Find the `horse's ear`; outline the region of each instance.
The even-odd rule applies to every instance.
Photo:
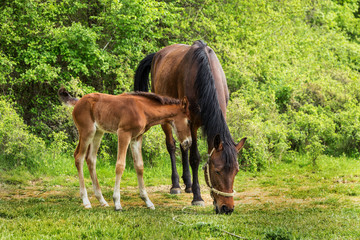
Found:
[[[187,97],[185,96],[182,100],[181,102],[183,109],[187,110],[189,106],[189,102]]]
[[[242,139],[241,140],[236,146],[237,152],[239,152],[243,147],[247,138],[246,137]]]
[[[218,151],[222,150],[223,149],[223,145],[219,134],[217,134],[214,139],[214,148]]]

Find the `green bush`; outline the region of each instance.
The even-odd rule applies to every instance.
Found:
[[[45,154],[46,150],[45,142],[33,134],[29,132],[28,128],[21,118],[10,104],[5,99],[0,99],[0,166],[6,168],[12,168],[18,166],[24,166],[30,168],[36,168],[42,161],[42,156]]]
[[[245,169],[254,171],[262,169],[272,163],[280,161],[284,156],[289,148],[287,137],[288,131],[287,127],[276,110],[276,106],[269,99],[263,98],[265,96],[253,95],[250,100],[246,100],[243,95],[233,94],[232,99],[228,105],[227,118],[227,122],[234,139],[237,143],[239,141],[244,137],[248,137],[244,148],[240,154],[240,165]],[[258,107],[257,104],[263,105]],[[264,109],[259,111],[262,107]],[[261,99],[263,101],[257,101]]]
[[[336,141],[336,148],[338,153],[332,153],[333,155],[337,155],[340,153],[347,153],[354,156],[358,157],[360,152],[360,107],[353,103],[349,103],[344,106],[345,107],[344,111],[338,112],[340,113],[335,114],[334,119],[335,124],[336,122],[336,131],[338,135],[338,139]]]
[[[79,97],[94,91],[116,94],[132,90],[134,70],[144,56],[173,43],[192,44],[195,40],[202,39],[214,50],[225,72],[231,97],[228,108],[228,121],[230,129],[236,141],[246,136],[248,140],[240,157],[242,166],[247,169],[258,170],[282,159],[289,150],[306,153],[316,160],[319,154],[339,155],[344,154],[358,156],[360,152],[360,137],[358,133],[360,90],[360,9],[358,0],[290,1],[265,0],[253,1],[187,0],[183,1],[129,0],[122,1],[102,0],[86,2],[79,0],[50,1],[32,0],[25,1],[9,0],[0,5],[0,90],[2,95],[16,103],[17,116],[27,124],[25,134],[45,141],[47,146],[54,146],[61,141],[62,150],[54,155],[64,154],[65,148],[72,148],[78,137],[68,110],[61,106],[56,95],[62,85]],[[165,141],[161,130],[157,127],[149,131],[144,139],[143,155],[156,164],[163,154],[167,157]],[[99,154],[104,159],[116,159],[116,136],[105,136]],[[19,163],[26,157],[13,157],[22,154],[12,150],[7,156]],[[205,142],[200,140],[200,153],[205,158],[207,150]],[[8,149],[25,149],[19,142]]]
[[[170,157],[168,156],[168,152],[166,148],[165,134],[164,133],[160,125],[159,125],[151,127],[145,134],[144,133],[142,148],[143,156],[146,161],[149,165],[156,166],[162,166],[164,161],[169,161],[170,163]],[[179,144],[177,144],[178,149],[179,148]]]

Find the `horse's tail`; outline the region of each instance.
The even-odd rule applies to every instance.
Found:
[[[79,99],[72,97],[68,91],[63,87],[61,87],[58,91],[58,95],[60,99],[60,101],[64,103],[69,106],[75,106],[76,104],[79,100]]]
[[[139,64],[135,74],[134,81],[134,91],[143,91],[148,92],[149,90],[149,75],[151,68],[151,64],[155,53],[152,53],[145,57]]]

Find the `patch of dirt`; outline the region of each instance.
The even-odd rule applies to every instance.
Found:
[[[48,198],[54,199],[58,198],[69,197],[78,198],[80,207],[81,203],[80,196],[78,187],[71,187],[58,185],[50,186],[43,186],[40,181],[24,187],[20,185],[16,186],[4,184],[0,185],[0,199],[5,200],[20,200],[28,198],[37,198],[46,200]],[[291,198],[282,194],[286,189],[269,190],[268,188],[249,188],[235,194],[234,200],[235,206],[244,205],[269,205],[275,207],[281,205],[298,205],[311,204],[317,201],[322,201],[326,199],[316,199],[312,198],[302,199]],[[193,195],[190,193],[185,193],[183,185],[181,195],[170,195],[170,185],[160,185],[158,186],[148,186],[146,189],[151,200],[155,206],[182,207],[190,206]],[[140,199],[138,187],[130,186],[121,186],[121,199],[123,207],[145,207],[144,202]],[[212,206],[212,200],[209,189],[205,185],[201,185],[202,196],[205,202],[205,206]],[[110,206],[113,206],[112,197],[112,187],[107,187],[103,186],[102,191]],[[87,188],[89,197],[93,207],[101,206],[93,194],[92,188],[88,186]],[[356,204],[360,204],[360,197],[350,197],[350,201]]]
[[[235,199],[239,199],[240,200],[235,200],[235,205],[240,204],[268,204],[266,203],[275,204],[302,204],[306,202],[306,200],[302,199],[289,198],[284,195],[277,194],[275,195],[274,196],[273,192],[269,192],[261,188],[253,188],[255,189],[251,189],[236,194]]]

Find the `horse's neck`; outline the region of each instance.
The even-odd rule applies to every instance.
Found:
[[[154,107],[150,107],[144,110],[145,113],[147,117],[148,125],[153,126],[153,125],[162,124],[173,120],[174,117],[179,113],[180,109],[179,105],[175,105],[173,104],[171,105],[161,105]]]

